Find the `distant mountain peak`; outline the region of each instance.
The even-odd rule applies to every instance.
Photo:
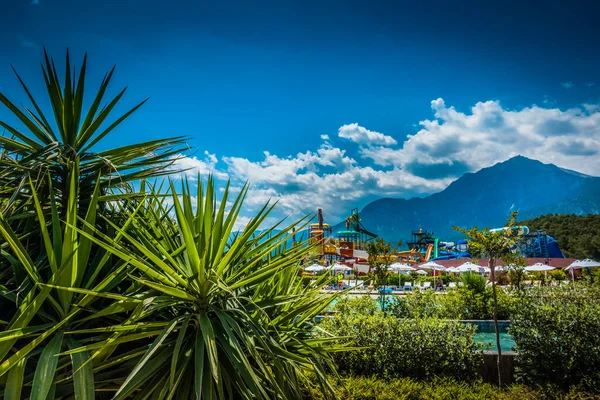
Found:
[[[436,232],[442,240],[454,240],[459,236],[451,226],[471,227],[476,226],[493,228],[502,226],[506,221],[510,210],[519,210],[519,219],[531,218],[550,213],[595,214],[600,210],[600,178],[561,168],[553,164],[518,155],[507,160],[472,173],[468,173],[451,183],[445,190],[423,198],[402,199],[384,198],[373,201],[363,208],[361,215],[361,221],[366,228],[389,240],[409,240],[411,230],[421,227]]]

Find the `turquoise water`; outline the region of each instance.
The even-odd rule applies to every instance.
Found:
[[[474,339],[474,343],[481,343],[483,346],[483,350],[490,351],[497,351],[494,326],[493,321],[489,320],[480,321],[474,320],[470,320],[468,321],[461,321],[465,323],[475,325],[477,329]],[[500,343],[502,351],[514,351],[515,343],[513,337],[507,332],[509,325],[509,321],[499,321],[500,335]],[[372,298],[377,300],[377,305],[381,308],[381,295],[371,295]],[[386,296],[386,306],[391,305],[395,299],[391,296]],[[334,299],[330,305],[330,311],[338,300]]]
[[[481,343],[484,345],[483,350],[490,351],[497,351],[495,333],[491,332],[476,332],[474,339],[475,343]],[[510,351],[514,351],[515,343],[512,336],[507,333],[500,333],[500,342],[501,348],[503,352]]]

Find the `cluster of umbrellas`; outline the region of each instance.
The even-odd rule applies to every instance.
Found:
[[[427,273],[422,269],[430,269],[434,271],[443,271],[457,273],[467,272],[490,273],[490,268],[477,265],[470,262],[466,262],[457,267],[451,267],[447,268],[432,261],[421,265],[419,270],[406,264],[398,263],[391,264],[387,269],[391,271],[404,272],[410,272],[414,271],[418,274],[426,275]],[[308,272],[320,272],[325,270],[342,271],[349,271],[353,269],[343,264],[337,263],[332,266],[327,267],[317,264],[313,264],[303,269]],[[566,268],[573,275],[573,270],[578,269],[594,267],[600,267],[600,262],[589,259],[575,261]],[[556,269],[553,266],[540,263],[536,263],[523,269],[528,272],[545,272]],[[503,270],[503,267],[498,267],[497,270]],[[435,273],[434,275],[434,285],[435,283]]]
[[[338,263],[337,263],[330,267],[326,267],[318,264],[313,264],[303,269],[306,271],[309,272],[319,272],[330,269],[336,271],[349,271],[353,269],[345,265]]]

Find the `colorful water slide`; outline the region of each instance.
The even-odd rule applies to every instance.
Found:
[[[526,226],[515,226],[511,228],[507,227],[506,227],[491,229],[490,228],[490,232],[499,232],[499,231],[512,229],[513,230],[517,230],[517,236],[527,235],[530,231],[528,227]]]
[[[434,249],[434,245],[433,244],[429,244],[427,247],[427,249],[424,261],[427,262],[431,257],[432,250]],[[436,242],[437,244],[437,240],[436,238]]]

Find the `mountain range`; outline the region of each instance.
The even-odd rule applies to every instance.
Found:
[[[432,232],[443,240],[451,241],[459,239],[463,236],[452,229],[452,225],[467,228],[475,226],[492,228],[504,226],[510,211],[519,211],[518,219],[523,220],[546,214],[572,214],[583,215],[600,213],[600,177],[593,177],[521,156],[517,156],[508,160],[480,170],[474,173],[467,173],[452,183],[443,191],[421,198],[402,199],[384,198],[369,203],[360,213],[362,223],[365,228],[389,241],[408,240],[411,236],[411,231],[421,228]],[[334,232],[344,229],[346,225],[342,222],[334,226]]]

